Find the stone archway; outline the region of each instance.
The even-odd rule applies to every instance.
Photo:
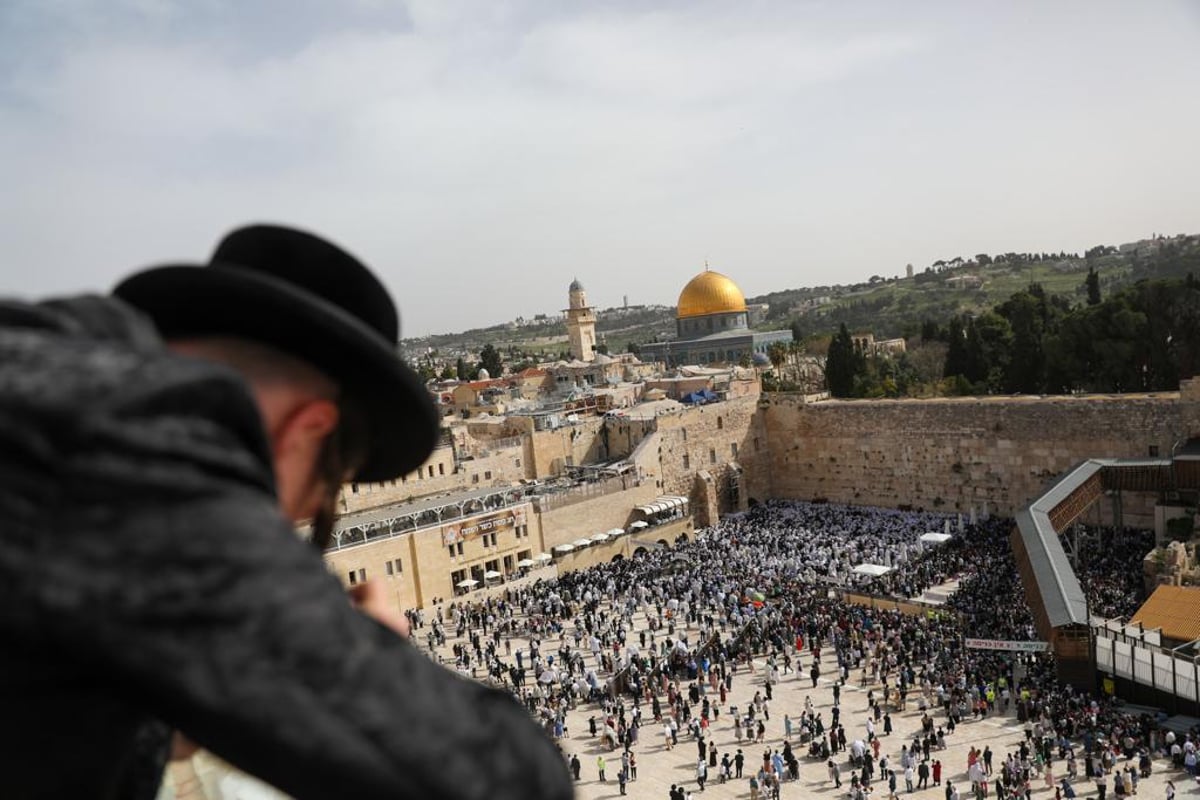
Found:
[[[640,546],[634,549],[633,554],[632,554],[634,558],[639,558],[643,556],[648,552],[647,548],[643,546]]]

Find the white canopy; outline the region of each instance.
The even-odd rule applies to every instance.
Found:
[[[544,562],[552,560],[552,555],[548,553],[543,552],[534,557],[534,561],[540,562]]]
[[[893,569],[884,565],[864,563],[858,565],[853,568],[852,573],[861,574],[877,577],[886,574]]]
[[[559,553],[567,553],[572,551],[575,549],[575,545],[571,544],[562,544],[554,547],[553,550]]]
[[[611,538],[609,533],[602,532],[593,535],[589,538],[593,542],[603,542],[607,541]]]
[[[650,503],[646,505],[636,507],[636,510],[646,514],[652,514],[666,511],[670,509],[683,506],[688,502],[687,498],[676,496],[661,496]]]
[[[473,579],[466,579],[457,583],[456,586],[459,588],[469,588],[478,585],[480,581]]]
[[[532,559],[527,558],[518,560],[516,563],[517,567],[526,568],[534,566],[536,562]]]
[[[932,532],[928,532],[919,537],[920,542],[928,544],[942,544],[954,538],[948,534]]]
[[[501,572],[490,570],[484,573],[484,577],[489,580],[498,579],[502,577]]]
[[[615,537],[620,536],[626,533],[625,529],[619,528],[610,529],[607,533],[610,537]]]
[[[574,541],[573,543],[575,547],[583,548],[589,546],[593,542],[589,539],[585,538],[581,538]]]
[[[639,520],[631,523],[630,528],[633,529],[639,529],[648,527],[649,523]]]

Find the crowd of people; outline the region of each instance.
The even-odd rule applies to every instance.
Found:
[[[820,764],[856,798],[881,787],[885,795],[906,782],[942,781],[938,753],[965,722],[1014,712],[1027,737],[1019,749],[967,765],[968,784],[977,795],[991,784],[1000,798],[1022,796],[1033,781],[1044,780],[1062,796],[1072,796],[1077,780],[1104,780],[1118,771],[1111,758],[1126,755],[1139,764],[1170,753],[1171,747],[1149,716],[1124,713],[1118,702],[1059,683],[1050,653],[1013,654],[965,647],[965,638],[1026,642],[1037,637],[1009,544],[1011,519],[979,520],[941,546],[919,546],[920,534],[945,529],[945,515],[795,502],[768,502],[699,533],[696,540],[542,581],[479,602],[461,601],[438,607],[426,626],[417,627],[432,650],[453,638],[453,664],[465,673],[509,687],[556,739],[564,740],[570,711],[585,704],[590,734],[622,754],[617,776],[629,780],[628,761],[641,741],[672,749],[690,742],[696,749],[696,782],[735,780],[749,768],[753,796],[770,797],[798,775],[801,758]],[[784,746],[765,748],[760,764],[742,751],[762,742],[772,715],[772,688],[788,674],[805,681],[833,680],[833,708],[776,709],[773,730],[783,721]],[[959,586],[944,605],[921,615],[851,604],[840,598],[844,589],[910,597],[953,577]],[[1131,572],[1141,541],[1129,535],[1123,547],[1109,549],[1084,585],[1104,603],[1129,589],[1100,571]],[[921,731],[896,754],[880,751],[880,735],[892,730],[892,714],[919,713]],[[869,693],[866,722],[850,721],[839,705],[840,688],[852,683]],[[728,701],[735,681],[751,680],[758,686],[752,702],[739,708]],[[719,752],[711,730],[719,724],[735,731],[737,753]],[[858,563],[889,564],[889,574],[869,579],[852,572]],[[581,769],[577,754],[564,754],[575,773]],[[1177,745],[1191,751],[1191,739]]]
[[[1154,535],[1152,531],[1106,526],[1081,526],[1080,536],[1073,537],[1077,550],[1075,564],[1076,574],[1089,599],[1090,613],[1095,616],[1111,619],[1120,617],[1127,618],[1137,610],[1146,598],[1141,561],[1154,546]]]

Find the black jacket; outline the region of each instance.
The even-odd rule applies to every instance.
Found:
[[[150,784],[160,777],[166,726],[177,728],[224,759],[299,798],[570,798],[572,790],[565,764],[554,746],[513,698],[442,669],[388,629],[351,608],[338,581],[277,510],[269,450],[256,408],[245,384],[231,370],[169,354],[148,322],[116,300],[94,297],[41,305],[0,303],[0,764],[6,797],[127,797],[130,778],[151,754]]]

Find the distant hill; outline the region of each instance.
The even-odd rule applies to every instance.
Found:
[[[831,334],[843,322],[852,330],[870,330],[879,338],[916,335],[923,320],[931,319],[943,324],[955,314],[982,312],[1036,281],[1050,294],[1065,296],[1073,305],[1085,300],[1088,270],[1096,269],[1104,295],[1145,278],[1185,277],[1190,271],[1200,277],[1200,234],[1152,238],[1119,246],[1099,245],[1083,253],[1030,253],[980,254],[943,261],[915,270],[912,278],[885,278],[876,276],[863,283],[782,290],[746,299],[750,304],[769,303],[770,310],[760,329],[792,328],[800,337]],[[539,315],[538,319],[404,341],[403,346],[410,358],[431,348],[444,355],[475,355],[487,344],[493,344],[507,359],[519,353],[551,356],[567,350],[565,323],[560,315]],[[674,308],[661,305],[598,310],[597,332],[614,353],[625,349],[630,342],[639,344],[674,335]]]

